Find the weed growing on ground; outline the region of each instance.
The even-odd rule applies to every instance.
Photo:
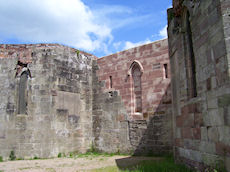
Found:
[[[61,158],[62,157],[62,153],[58,153],[58,158]]]
[[[16,160],[16,157],[14,152],[13,149],[10,153],[9,158],[11,161]]]
[[[66,157],[65,153],[58,153],[58,157],[57,155],[58,158],[65,157]],[[75,153],[70,153],[73,154]]]
[[[16,158],[16,160],[24,160],[24,158]]]
[[[69,155],[70,158],[73,158],[74,153],[72,152],[70,152]]]
[[[0,162],[3,162],[3,158],[4,157],[0,156]]]
[[[35,160],[40,159],[40,157],[39,159],[36,155],[33,159]]]

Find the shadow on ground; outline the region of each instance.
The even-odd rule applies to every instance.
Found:
[[[165,158],[159,157],[142,157],[132,156],[134,157],[130,157],[118,159],[115,160],[116,162],[117,167],[121,170],[128,170],[126,169],[130,170],[135,169],[133,168],[145,161],[151,162],[152,161],[160,161],[164,159]]]

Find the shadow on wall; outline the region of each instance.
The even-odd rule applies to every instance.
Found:
[[[169,80],[162,80],[157,87],[153,97],[158,97],[152,104],[148,105],[148,111],[142,114],[144,120],[128,120],[128,117],[126,109],[124,105],[123,100],[118,91],[115,90],[107,92],[108,91],[104,92],[102,88],[104,88],[104,81],[99,81],[96,72],[98,68],[96,61],[93,67],[93,89],[93,114],[92,118],[93,122],[93,137],[95,149],[102,152],[117,152],[126,153],[131,151],[135,155],[155,155],[164,154],[172,151],[172,124],[171,101],[171,92]]]
[[[148,156],[161,155],[165,154],[172,153],[172,147],[173,141],[172,130],[173,132],[172,125],[171,94],[170,96],[171,92],[170,84],[169,84],[166,90],[164,95],[162,97],[160,102],[157,107],[158,108],[150,108],[154,111],[149,111],[146,113],[144,113],[144,116],[145,120],[139,120],[129,121],[129,137],[130,143],[133,148],[134,152],[133,155],[143,155]]]

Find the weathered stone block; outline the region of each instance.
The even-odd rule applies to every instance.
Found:
[[[230,106],[223,108],[224,109],[220,108],[223,110],[221,110],[223,113],[225,125],[230,126]]]
[[[15,121],[15,128],[21,130],[26,130],[27,126],[27,115],[17,115]]]
[[[201,127],[201,140],[208,141],[208,131],[207,127]]]
[[[214,142],[218,142],[220,136],[218,130],[218,128],[216,127],[209,127],[208,130],[208,138],[209,140]]]
[[[211,122],[211,126],[220,126],[224,125],[224,115],[220,113],[219,113],[218,109],[212,109],[214,110],[210,110],[208,111],[208,115],[209,117]]]
[[[222,96],[218,98],[218,106],[221,107],[229,106],[230,104],[230,95],[228,94],[223,96]]]
[[[220,126],[222,127],[218,127],[219,139],[219,141],[227,145],[230,145],[230,127],[226,126]]]
[[[204,152],[211,154],[215,154],[216,152],[216,147],[215,143],[206,141],[202,141],[201,143],[200,141],[199,150],[199,151]]]

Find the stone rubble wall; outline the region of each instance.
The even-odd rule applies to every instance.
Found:
[[[192,167],[196,167],[202,171],[208,166],[214,166],[219,162],[225,164],[226,168],[230,171],[230,125],[229,121],[230,115],[230,101],[229,70],[229,31],[229,11],[230,1],[215,0],[211,1],[207,0],[189,1],[174,0],[174,4],[173,9],[168,9],[168,19],[169,53],[171,66],[172,84],[173,113],[174,135],[174,152],[179,161],[183,161]],[[195,61],[197,92],[197,97],[190,98],[188,95],[189,88],[187,76],[192,75],[187,73],[189,66],[185,64],[189,57],[187,46],[188,42],[184,25],[185,21],[186,9],[189,11],[193,46]]]
[[[91,65],[93,57],[87,56],[82,53],[79,54],[73,49],[55,44],[37,44],[33,45],[0,45],[0,72],[1,70],[0,91],[0,155],[7,159],[13,150],[18,158],[49,157],[55,157],[60,153],[66,153],[74,151],[84,152],[88,150],[92,142],[91,138],[92,132],[92,93],[91,89],[92,81],[92,69]],[[17,111],[19,77],[15,78],[15,67],[18,61],[23,63],[27,63],[33,77],[28,79],[27,87],[28,97],[27,114],[18,114]]]

